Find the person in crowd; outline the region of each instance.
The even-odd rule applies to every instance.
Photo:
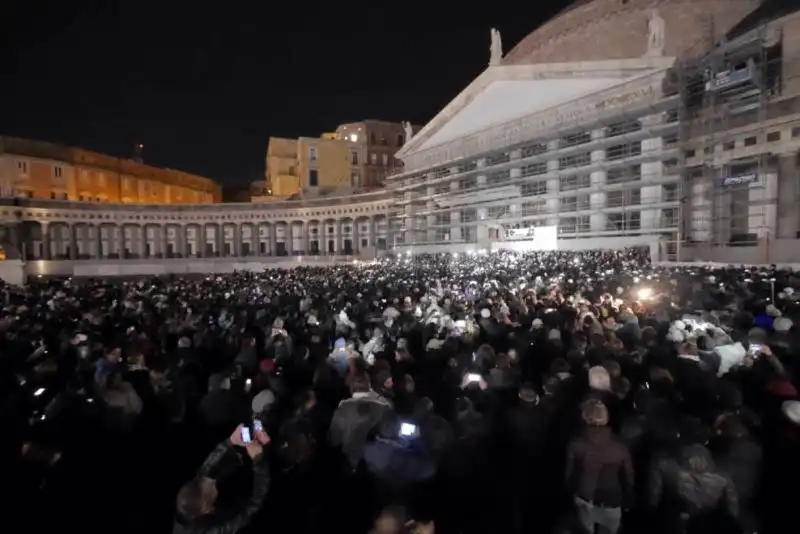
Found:
[[[237,406],[240,402],[232,388],[232,379],[223,373],[213,375],[210,379],[208,391],[198,404],[198,409],[201,419],[212,434],[216,434],[237,420],[238,411]]]
[[[215,448],[203,464],[195,477],[181,488],[177,497],[177,509],[178,515],[172,534],[233,534],[245,527],[262,506],[270,485],[270,476],[269,465],[264,456],[264,448],[270,441],[269,436],[263,431],[255,431],[251,436],[249,430],[239,425],[230,437]],[[224,457],[233,452],[233,447],[243,448],[252,463],[252,492],[246,503],[237,509],[227,512],[216,509],[219,493],[214,472]]]
[[[391,402],[371,389],[369,376],[365,373],[359,373],[351,377],[350,384],[351,398],[343,400],[333,414],[330,429],[330,442],[332,446],[340,448],[354,470],[363,456],[363,449],[368,437],[377,427],[393,410]]]
[[[370,440],[364,447],[364,459],[368,470],[387,488],[395,492],[401,491],[411,485],[431,479],[435,474],[437,465],[434,458],[425,446],[424,441],[420,439],[420,427],[414,423],[401,421],[394,413],[388,413],[383,421],[379,425],[374,439]]]
[[[653,505],[657,505],[663,500],[669,501],[668,508],[672,515],[666,517],[671,527],[688,532],[702,532],[712,528],[720,532],[719,526],[727,523],[725,531],[731,532],[739,514],[739,503],[735,485],[730,479],[716,469],[712,455],[706,447],[700,444],[694,443],[685,446],[680,450],[677,461],[667,463],[663,471],[656,471],[650,481],[650,500]]]
[[[566,477],[568,485],[572,488],[579,520],[587,531],[593,532],[597,526],[602,532],[613,534],[619,531],[621,524],[622,510],[632,504],[634,484],[634,472],[631,458],[627,447],[613,436],[609,427],[609,415],[606,406],[599,399],[589,399],[581,406],[581,418],[586,426],[582,435],[572,440],[568,447]]]

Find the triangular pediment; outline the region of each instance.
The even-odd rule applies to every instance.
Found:
[[[482,73],[408,142],[396,155],[401,159],[417,152],[434,148],[459,138],[533,114],[612,87],[631,77],[671,66],[673,58],[640,58],[642,59],[559,64],[492,66]]]

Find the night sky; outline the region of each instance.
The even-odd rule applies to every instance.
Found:
[[[227,186],[262,179],[268,136],[316,136],[342,123],[371,118],[425,124],[488,64],[490,26],[501,30],[505,51],[568,3],[563,0],[528,2],[497,0],[488,3],[396,1],[392,2],[335,1],[321,2],[237,2],[134,1],[6,0],[0,13],[0,133],[74,145],[129,158],[136,142],[145,144],[144,161],[209,176]]]

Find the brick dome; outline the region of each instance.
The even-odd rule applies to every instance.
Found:
[[[504,65],[590,61],[634,58],[642,56],[647,52],[648,30],[648,16],[654,7],[664,22],[664,55],[672,57],[690,57],[703,54],[735,25],[760,5],[761,0],[579,0],[524,38],[503,58]]]

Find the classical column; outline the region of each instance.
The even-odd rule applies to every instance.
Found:
[[[78,259],[77,230],[77,225],[68,225],[69,233],[69,250],[70,254],[69,255],[71,260],[74,260]]]
[[[238,223],[233,225],[232,242],[232,255],[235,257],[241,257],[241,224]]]
[[[558,194],[560,190],[560,179],[558,175],[560,168],[560,163],[558,158],[547,160],[546,197],[546,211],[547,217],[546,224],[549,226],[558,226],[559,221],[560,201]],[[553,140],[548,143],[548,152],[551,153],[559,149],[559,140]]]
[[[52,257],[51,242],[51,238],[49,228],[49,224],[46,222],[41,222],[40,225],[42,248],[42,259],[46,260],[50,260]]]
[[[640,223],[642,229],[657,228],[660,224],[660,220],[662,197],[663,162],[660,158],[653,161],[641,163],[641,179],[642,183],[654,182],[654,185],[642,186],[640,194],[640,203],[644,206],[640,213]],[[663,138],[660,136],[643,140],[641,144],[641,151],[644,156],[659,154],[663,149]],[[647,116],[641,120],[643,130],[645,131],[662,123],[663,119],[662,114]]]
[[[269,227],[269,239],[267,255],[273,256],[277,256],[277,227],[276,223],[272,223]]]
[[[488,221],[488,209],[485,207],[478,207],[476,211],[477,226],[476,227],[476,239],[477,243],[483,246],[487,246],[489,243],[489,225],[494,223],[494,221]],[[485,172],[481,172],[476,178],[476,187],[479,188],[485,187],[487,182],[487,177]],[[480,158],[476,163],[477,168],[481,169],[486,166],[486,158]]]
[[[353,254],[358,255],[360,251],[360,242],[359,221],[358,217],[352,220],[352,232],[351,236],[353,245],[352,246]]]
[[[97,224],[92,225],[93,230],[92,239],[93,243],[92,246],[94,251],[93,255],[95,259],[103,259],[102,241],[101,230],[101,225]]]
[[[593,212],[590,216],[590,228],[592,232],[598,232],[605,231],[607,218],[606,214],[598,211],[606,207],[606,199],[607,195],[605,191],[606,179],[606,173],[605,169],[598,169],[590,173],[590,182],[593,191],[590,196],[590,204]],[[591,165],[601,164],[605,159],[605,149],[591,151]],[[593,141],[603,138],[605,134],[603,130],[599,129],[592,132],[591,136]]]
[[[460,208],[450,212],[450,242],[458,242],[463,240],[462,231],[462,219],[461,217],[462,213]],[[454,194],[458,194],[459,188],[459,181],[451,181],[449,185],[450,187],[450,191]]]
[[[159,227],[161,232],[163,245],[162,250],[162,258],[168,258],[168,252],[170,243],[169,230],[169,225],[163,225]],[[176,242],[177,240],[177,233],[176,235]]]
[[[436,214],[434,213],[436,206],[433,199],[429,199],[426,204],[426,209],[430,212],[426,218],[426,241],[431,242],[435,242],[437,233],[436,222]],[[429,197],[434,195],[436,190],[434,186],[428,186],[427,190],[427,194]],[[429,181],[435,178],[434,173],[429,173],[427,177]]]

